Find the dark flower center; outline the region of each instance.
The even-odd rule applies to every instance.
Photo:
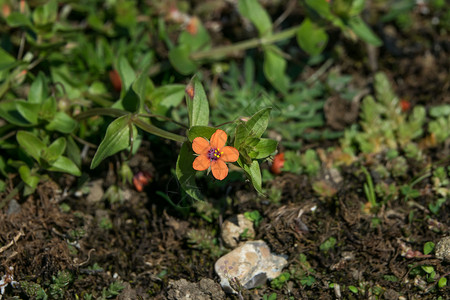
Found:
[[[211,160],[209,161],[215,161],[221,157],[222,152],[218,152],[220,151],[216,148],[211,148],[208,152],[207,154],[208,158],[209,159]]]

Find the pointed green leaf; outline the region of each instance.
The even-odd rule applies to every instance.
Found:
[[[135,81],[136,77],[135,73],[128,61],[124,55],[123,55],[118,58],[117,65],[117,69],[120,75],[120,76],[122,83],[122,90],[127,92],[133,82]]]
[[[39,72],[38,76],[35,79],[31,85],[30,88],[28,95],[28,102],[32,103],[36,103],[40,104],[44,102],[48,95],[48,90],[45,76],[43,72]]]
[[[209,121],[209,104],[203,87],[200,81],[197,77],[194,77],[190,83],[193,87],[194,97],[192,98],[188,95],[186,95],[186,100],[188,108],[190,127],[195,126],[207,126]]]
[[[264,108],[256,113],[246,122],[241,121],[241,122],[236,128],[234,147],[239,150],[244,141],[250,138],[260,138],[265,131],[268,125],[271,108]]]
[[[70,133],[77,127],[78,123],[68,115],[65,113],[61,111],[60,111],[55,114],[53,119],[44,127],[48,130],[55,131],[59,131],[59,132],[68,134]]]
[[[238,5],[239,12],[245,17],[249,19],[254,25],[257,29],[261,37],[266,35],[270,35],[272,32],[272,23],[268,13],[257,0],[239,0]]]
[[[108,127],[104,138],[98,148],[91,163],[91,169],[97,167],[105,158],[110,156],[116,153],[129,147],[130,145],[130,129],[132,129],[133,138],[137,136],[137,131],[134,125],[130,124],[130,115],[125,115],[118,118],[111,123]]]
[[[354,17],[350,19],[348,23],[349,27],[353,30],[356,35],[364,41],[374,46],[380,47],[383,44],[381,40],[377,37],[368,25],[358,16],[359,17]]]
[[[81,162],[82,164],[81,158],[81,154],[80,150],[78,146],[75,142],[73,138],[70,136],[68,136],[67,143],[67,154],[68,158],[74,162],[78,167],[81,167]]]
[[[34,190],[37,186],[40,180],[40,178],[31,174],[31,171],[27,165],[23,165],[19,167],[18,171],[21,178],[28,186]]]
[[[41,106],[39,114],[39,118],[45,120],[49,122],[54,118],[57,110],[57,104],[56,99],[52,96],[44,100]]]
[[[270,139],[266,139],[263,138],[259,139],[256,145],[252,147],[248,154],[253,159],[260,159],[268,157],[271,154],[276,150],[278,143],[277,141]]]
[[[19,126],[25,127],[34,125],[28,121],[19,113],[16,105],[16,101],[1,101],[0,104],[0,117],[4,119],[9,123]]]
[[[81,172],[74,162],[73,162],[68,158],[64,156],[60,156],[57,160],[52,163],[52,165],[46,170],[58,172],[63,172],[71,174],[75,176],[81,176]]]
[[[244,164],[244,170],[251,181],[253,185],[257,192],[263,194],[262,187],[262,180],[261,173],[258,161],[254,160],[251,165]]]
[[[185,91],[185,86],[180,84],[169,84],[153,89],[149,96],[151,103],[152,112],[161,115],[165,115],[170,108],[178,106],[182,102]]]
[[[190,59],[190,55],[192,51],[191,47],[187,44],[182,44],[178,46],[173,48],[169,52],[169,60],[171,64],[180,74],[184,75],[188,75],[193,73],[197,70],[198,66],[194,61]]]
[[[264,62],[263,67],[264,75],[273,86],[282,93],[286,93],[289,85],[289,79],[285,73],[287,64],[285,59],[281,56],[280,51],[275,45],[271,45],[264,48]]]
[[[29,132],[25,131],[18,131],[16,135],[16,138],[19,144],[24,151],[31,156],[37,161],[40,162],[40,160],[43,150],[47,149],[46,148],[46,145],[37,137],[33,134]]]
[[[188,195],[197,200],[202,201],[203,197],[199,189],[196,184],[195,177],[196,172],[193,168],[193,162],[195,158],[194,153],[192,150],[192,146],[190,142],[184,142],[181,149],[177,160],[176,169],[176,174],[180,184],[183,189]]]
[[[300,47],[310,55],[317,55],[321,53],[325,47],[328,40],[328,36],[324,28],[318,26],[312,22],[309,18],[305,18],[300,27],[297,33],[297,41]]]
[[[0,71],[7,70],[13,68],[15,65],[16,67],[16,59],[10,54],[2,48],[0,46]]]
[[[333,18],[333,17],[330,10],[330,4],[325,0],[306,0],[306,5],[314,10],[321,16],[326,19],[330,19]]]
[[[31,22],[29,18],[25,15],[19,12],[11,12],[11,13],[6,19],[7,24],[11,27],[15,27],[24,26],[32,28],[33,27]]]
[[[217,128],[205,126],[194,126],[190,128],[188,132],[188,138],[191,142],[197,137],[203,137],[207,139],[210,139],[213,133],[217,132]]]
[[[24,100],[16,100],[15,102],[17,110],[22,116],[23,118],[27,120],[30,124],[35,125],[38,123],[38,116],[40,107],[40,103],[31,103]]]
[[[42,158],[50,164],[51,164],[55,161],[61,156],[62,156],[66,148],[66,139],[63,137],[61,137],[56,140],[46,149],[42,152]]]

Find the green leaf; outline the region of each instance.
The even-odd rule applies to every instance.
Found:
[[[2,48],[0,46],[0,71],[7,70],[8,70],[16,66],[16,59],[6,51]]]
[[[40,108],[39,114],[39,118],[45,120],[49,122],[54,118],[57,110],[57,104],[56,99],[52,96],[44,100]]]
[[[65,112],[59,111],[54,115],[54,117],[50,122],[50,123],[45,126],[46,129],[52,131],[56,131],[67,134],[72,133],[73,130],[77,127],[78,123],[68,115]]]
[[[55,0],[49,0],[45,5],[39,6],[34,10],[33,15],[33,20],[37,27],[42,26],[43,26],[54,23],[56,21],[57,13],[57,5],[58,5]]]
[[[439,279],[438,284],[439,288],[443,288],[447,286],[447,281],[446,277],[443,277]]]
[[[44,73],[41,70],[38,75],[31,85],[30,88],[28,95],[28,102],[42,104],[45,99],[47,98],[48,94],[48,90]]]
[[[190,128],[188,132],[188,138],[191,143],[196,137],[202,137],[208,139],[210,139],[213,133],[217,132],[217,128],[205,126],[194,126]]]
[[[74,162],[78,167],[81,167],[82,160],[81,159],[81,153],[79,148],[72,137],[70,136],[68,136],[67,143],[67,148],[66,150],[68,158]]]
[[[124,55],[123,55],[118,58],[117,63],[117,69],[119,73],[122,83],[122,90],[124,91],[128,91],[128,90],[134,81],[135,81],[136,77],[135,73],[128,61]]]
[[[271,108],[264,108],[253,115],[247,122],[241,121],[239,125],[236,128],[234,147],[239,150],[244,141],[249,138],[260,138],[265,131],[268,125]]]
[[[108,127],[104,138],[98,148],[91,163],[91,169],[93,169],[99,165],[105,158],[110,156],[116,153],[129,147],[130,145],[130,129],[132,129],[133,138],[137,136],[137,130],[134,125],[130,124],[130,115],[125,115],[118,118],[111,123]]]
[[[6,19],[7,24],[11,27],[15,27],[24,26],[32,28],[33,27],[31,22],[29,18],[25,15],[19,12],[11,12],[11,13]]]
[[[306,5],[314,10],[321,16],[324,18],[329,20],[333,18],[333,15],[331,14],[330,7],[329,3],[325,0],[306,0]]]
[[[37,186],[38,182],[39,184],[40,178],[37,176],[31,175],[31,171],[27,165],[23,165],[19,167],[18,171],[21,178],[30,188],[34,190]]]
[[[33,134],[29,132],[25,131],[18,131],[16,135],[16,138],[19,144],[24,151],[31,156],[37,161],[40,162],[40,160],[43,150],[47,149],[46,148],[46,145],[37,137]]]
[[[319,247],[321,251],[325,251],[326,252],[333,248],[335,245],[337,241],[336,238],[332,237],[330,237],[324,242]]]
[[[428,274],[430,274],[434,272],[434,267],[432,266],[423,265],[422,267],[421,265],[422,270],[424,271]]]
[[[28,121],[31,125],[36,125],[38,122],[38,116],[40,108],[40,104],[38,103],[31,103],[24,100],[16,100],[15,102],[17,111],[21,114],[24,119]]]
[[[169,60],[172,65],[180,74],[184,75],[188,75],[193,73],[197,70],[198,66],[194,61],[190,59],[190,55],[192,51],[191,47],[187,44],[182,44],[173,48],[169,52]]]
[[[268,139],[260,138],[257,143],[248,153],[249,157],[253,159],[260,159],[265,158],[271,154],[276,150],[278,143],[277,141],[270,139]]]
[[[66,148],[66,140],[64,137],[60,137],[51,144],[48,148],[43,151],[41,157],[51,165],[54,162],[61,156],[62,156]]]
[[[50,165],[52,166],[46,169],[50,171],[63,172],[71,174],[75,176],[81,176],[81,172],[80,170],[75,163],[68,158],[64,156],[60,156],[60,157]]]
[[[269,45],[264,48],[264,62],[263,67],[264,75],[273,86],[282,93],[286,93],[289,85],[289,79],[285,74],[287,62],[280,54],[281,51],[274,45]]]
[[[192,34],[187,31],[183,31],[180,35],[178,41],[180,45],[186,44],[184,45],[189,45],[190,51],[191,52],[201,50],[205,50],[205,49],[210,47],[211,38],[210,37],[208,31],[204,28],[203,24],[198,20],[200,19],[195,19],[199,22],[196,24],[197,28],[197,32],[194,34]]]
[[[258,161],[254,160],[250,165],[245,164],[244,166],[244,170],[251,181],[254,187],[258,193],[263,194],[262,187],[262,180],[260,168]]]
[[[268,13],[266,11],[257,0],[239,0],[238,5],[239,12],[245,17],[249,19],[254,25],[257,29],[259,33],[260,37],[270,35],[272,32],[272,23]]]
[[[426,255],[430,254],[434,249],[435,248],[435,244],[432,242],[426,242],[423,249],[423,253]]]
[[[193,162],[195,158],[194,153],[192,150],[192,146],[190,142],[184,142],[182,146],[177,160],[176,169],[176,174],[180,184],[183,189],[188,195],[197,200],[202,200],[203,198],[198,187],[197,186],[195,180],[195,174],[196,172],[193,168]]]
[[[133,89],[131,86],[127,91],[123,98],[122,100],[121,98],[120,104],[124,110],[129,111],[127,112],[133,113],[138,112],[138,111],[140,107],[140,98]],[[113,107],[116,108],[120,108],[114,105]]]
[[[193,99],[188,95],[186,95],[186,101],[188,108],[190,127],[195,126],[207,126],[209,121],[209,104],[203,87],[200,81],[196,76],[191,81],[190,85],[192,85],[194,89],[194,95]]]
[[[300,27],[297,33],[297,41],[300,47],[310,55],[317,55],[321,53],[326,46],[328,40],[328,36],[324,28],[318,26],[312,22],[309,18],[305,18]]]
[[[28,121],[18,112],[16,104],[16,101],[1,101],[0,104],[0,117],[4,119],[8,122],[15,125],[24,127],[33,125]]]
[[[378,47],[382,45],[382,42],[365,23],[359,16],[358,17],[354,17],[349,19],[348,26],[353,30],[356,35],[364,41],[374,46]]]
[[[178,84],[169,84],[154,89],[149,96],[151,103],[152,112],[161,115],[165,115],[170,108],[178,106],[182,102],[185,91],[185,86]]]

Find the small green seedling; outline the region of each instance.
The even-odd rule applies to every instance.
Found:
[[[426,242],[423,249],[423,253],[426,255],[430,254],[434,249],[435,248],[435,244],[432,242]]]
[[[255,227],[258,227],[263,218],[262,217],[259,212],[260,211],[255,210],[250,212],[245,212],[244,214],[245,218],[246,218],[251,221],[254,222]]]
[[[284,285],[290,278],[290,273],[286,272],[284,272],[277,277],[271,281],[271,287],[277,289],[281,289]]]
[[[320,245],[320,250],[326,252],[327,252],[335,246],[336,242],[336,238],[332,237],[330,237],[324,242]]]

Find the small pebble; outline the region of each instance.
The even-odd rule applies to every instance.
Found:
[[[260,240],[256,241],[249,241],[220,258],[215,265],[215,270],[221,280],[220,284],[226,293],[238,293],[233,289],[231,285],[236,286],[236,283],[230,284],[229,279],[236,278],[240,286],[245,289],[250,289],[263,284],[269,279],[270,280],[279,276],[283,268],[287,265],[287,261],[285,257],[281,255],[271,254],[270,249],[264,241]]]
[[[435,248],[436,257],[443,260],[447,262],[450,262],[450,236],[448,236],[443,238],[437,243],[437,244]]]
[[[242,214],[237,215],[232,217],[224,221],[222,225],[222,233],[221,235],[225,245],[230,248],[236,248],[240,242],[241,237],[245,237],[246,239],[250,239],[254,238],[255,234],[254,228],[253,226],[253,222],[248,219]]]

